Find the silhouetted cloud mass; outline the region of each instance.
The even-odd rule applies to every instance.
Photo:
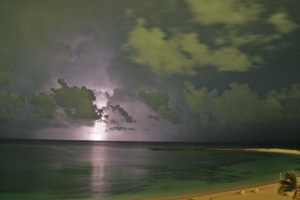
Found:
[[[121,0],[109,1],[54,0],[48,1],[29,0],[25,1],[0,1],[0,47],[0,138],[79,139],[95,139],[98,133],[103,140],[158,141],[299,141],[300,125],[299,51],[300,19],[299,13],[300,1],[215,0],[153,1],[146,2],[138,0],[125,1]]]
[[[96,119],[99,117],[99,113],[97,113],[97,106],[92,103],[96,100],[96,98],[92,91],[83,86],[83,87],[79,88],[75,86],[73,87],[69,87],[66,82],[62,79],[59,79],[58,82],[61,86],[63,88],[57,89],[52,88],[51,91],[53,92],[53,96],[57,105],[58,106],[62,108],[63,108],[67,115],[67,116],[77,119],[75,118],[88,119]]]
[[[186,88],[184,92],[185,96],[185,101],[191,113],[199,115],[203,124],[209,123],[223,127],[231,127],[234,129],[246,129],[264,124],[266,126],[271,126],[275,124],[287,121],[293,121],[297,127],[300,121],[299,112],[300,92],[300,88],[299,84],[295,84],[289,89],[273,90],[267,93],[264,98],[260,98],[255,92],[252,92],[247,84],[240,85],[234,82],[229,85],[230,89],[224,91],[222,95],[218,95],[218,91],[215,89],[209,92],[206,87],[197,90],[191,83],[185,82]]]
[[[156,112],[163,118],[175,124],[179,124],[179,120],[177,114],[169,108],[168,101],[169,103],[169,96],[165,94],[158,93],[147,93],[146,91],[142,90],[139,93],[139,99],[147,105],[151,109]]]
[[[132,118],[134,117],[129,116],[129,114],[121,107],[119,106],[121,105],[116,105],[114,106],[110,105],[110,108],[112,108],[113,112],[117,112],[124,118],[125,122],[129,123],[133,123],[136,121]]]

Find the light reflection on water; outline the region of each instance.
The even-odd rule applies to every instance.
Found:
[[[151,151],[150,148],[207,148],[204,144],[151,143],[91,142],[35,141],[5,142],[1,141],[0,146],[0,198],[5,194],[31,194],[42,193],[59,199],[66,198],[117,199],[138,199],[142,196],[147,197],[178,194],[177,193],[187,194],[193,192],[206,192],[212,188],[233,187],[245,184],[252,184],[263,181],[277,180],[280,171],[293,170],[299,169],[300,158],[296,155],[288,155],[253,152],[196,152],[174,151]],[[216,144],[209,147],[220,147]]]
[[[144,150],[136,151],[136,149],[132,149],[127,147],[123,148],[122,147],[112,146],[92,145],[90,148],[90,162],[92,167],[91,182],[91,189],[92,196],[96,198],[103,197],[116,194],[121,193],[133,192],[140,189],[142,180],[148,176],[148,170],[143,168],[147,164],[143,162],[147,160],[146,154],[139,152],[142,151],[149,151],[148,149]]]
[[[109,157],[105,156],[106,152],[106,147],[100,146],[95,146],[93,145],[91,149],[90,157],[90,161],[92,165],[93,168],[91,178],[91,192],[95,194],[97,198],[98,194],[103,194],[112,183],[108,182],[110,181],[105,178],[111,176],[110,170],[107,170],[107,166],[110,166],[110,162]]]

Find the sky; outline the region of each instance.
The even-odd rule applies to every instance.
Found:
[[[152,141],[251,142],[279,142],[300,141],[300,11],[300,1],[296,0],[153,0],[146,1],[136,0],[47,0],[0,0],[0,138],[20,139],[103,140],[134,141]]]

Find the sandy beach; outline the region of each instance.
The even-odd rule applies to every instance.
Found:
[[[247,187],[239,189],[235,189],[231,190],[212,193],[201,195],[193,195],[181,197],[180,196],[176,197],[161,198],[151,199],[152,200],[288,200],[291,198],[290,197],[279,195],[277,194],[277,190],[279,186],[279,183],[270,183],[272,184],[268,184],[257,186]]]
[[[213,199],[220,200],[286,200],[291,198],[277,194],[277,190],[280,184],[276,183],[274,184],[269,184],[261,186],[255,187],[246,188],[244,189],[234,190],[223,192],[199,196],[184,198],[180,198],[178,199],[191,200],[215,200]]]
[[[164,198],[152,199],[150,200],[288,200],[292,198],[288,196],[284,196],[277,194],[277,190],[279,186],[279,183],[268,183],[270,184],[259,185],[248,187],[242,187],[238,189],[217,192],[206,194],[199,195],[181,196]],[[261,152],[280,153],[295,154],[300,155],[300,150],[274,149],[270,149],[260,148],[258,149],[225,149],[228,151],[257,151]],[[299,181],[299,175],[298,178]]]
[[[293,154],[300,155],[300,151],[299,150],[285,149],[271,148],[273,149],[262,148],[258,148],[256,149],[243,149],[246,151],[254,151],[265,152],[274,153],[278,153]]]
[[[271,148],[254,148],[250,149],[246,148],[235,148],[225,149],[213,148],[211,149],[152,149],[150,150],[161,151],[254,151],[259,152],[276,153],[291,154],[300,155],[300,150],[287,149]]]

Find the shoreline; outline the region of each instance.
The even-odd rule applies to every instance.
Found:
[[[291,149],[273,148],[232,148],[228,149],[220,148],[216,148],[206,149],[208,148],[202,149],[164,149],[155,148],[149,150],[158,151],[242,151],[253,152],[251,151],[260,152],[274,153],[278,153],[293,154],[300,155],[300,150]]]
[[[285,196],[277,194],[277,190],[279,186],[279,179],[278,181],[274,181],[256,184],[252,185],[247,185],[234,188],[223,189],[219,190],[202,193],[198,193],[187,195],[181,195],[165,197],[153,198],[146,199],[148,200],[215,200],[213,199],[220,200],[253,200],[253,199],[260,200],[285,200],[289,199]],[[292,149],[268,148],[233,148],[231,149],[150,149],[156,151],[238,151],[259,152],[274,153],[289,154],[300,155],[300,150]],[[300,175],[297,175],[297,179],[299,179]],[[243,191],[244,194],[241,194],[241,191]]]
[[[278,181],[274,181],[270,182],[262,183],[251,185],[247,185],[234,188],[230,188],[221,190],[212,191],[204,193],[198,193],[187,195],[182,195],[166,197],[153,198],[145,199],[148,200],[216,200],[251,200],[255,199],[256,200],[286,200],[291,198],[289,197],[277,194],[277,192],[279,185],[279,179]],[[299,182],[300,175],[297,175],[297,178]],[[244,194],[242,194],[242,191],[244,191]]]
[[[291,149],[287,149],[273,148],[267,149],[269,148],[259,148],[255,149],[244,149],[247,151],[252,151],[265,152],[274,153],[278,153],[293,154],[300,155],[300,151],[299,150]]]
[[[252,199],[261,200],[284,200],[288,199],[284,196],[280,195],[277,194],[277,190],[279,186],[279,181],[277,182],[271,182],[262,184],[258,184],[246,186],[237,187],[237,188],[226,189],[204,193],[195,194],[169,197],[154,198],[146,199],[149,200],[215,200],[213,199],[222,200],[236,200],[243,199],[248,200]],[[243,191],[246,193],[242,194],[241,195],[241,191]],[[258,191],[258,193],[255,192]]]

